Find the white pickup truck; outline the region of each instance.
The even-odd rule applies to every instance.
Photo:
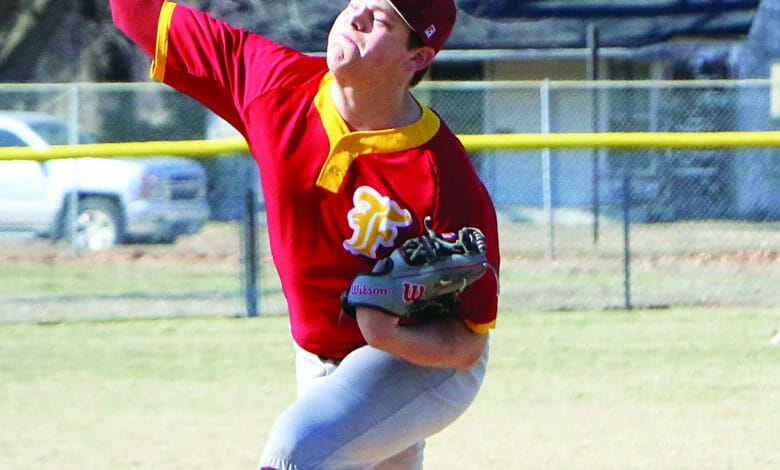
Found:
[[[21,160],[0,160],[0,231],[24,231],[57,238],[68,238],[78,249],[103,250],[120,243],[137,240],[173,243],[180,234],[194,234],[201,230],[210,216],[206,197],[207,183],[204,168],[196,162],[183,158],[153,157],[149,158],[86,158],[43,161]],[[75,140],[65,122],[44,114],[13,112],[0,112],[0,147],[28,146],[43,149],[50,145],[66,144]],[[78,136],[79,143],[90,143],[94,141],[88,134],[81,132]]]

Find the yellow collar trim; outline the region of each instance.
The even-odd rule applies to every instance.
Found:
[[[374,131],[365,131],[351,132],[345,122],[336,109],[332,99],[331,88],[333,77],[331,73],[327,73],[321,81],[319,90],[314,100],[314,104],[318,111],[329,140],[330,146],[329,154],[322,167],[316,182],[317,186],[332,192],[337,193],[352,162],[359,156],[364,154],[397,152],[417,147],[429,141],[439,130],[441,123],[440,118],[426,106],[422,106],[422,117],[415,123],[406,127]]]

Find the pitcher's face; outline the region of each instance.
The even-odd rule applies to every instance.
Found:
[[[337,77],[349,78],[353,80],[368,80],[373,81],[388,80],[394,76],[402,76],[409,72],[409,60],[413,52],[407,47],[411,30],[393,8],[384,0],[352,0],[336,19],[330,31],[327,50],[327,60],[329,68]]]

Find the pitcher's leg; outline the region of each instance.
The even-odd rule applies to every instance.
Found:
[[[374,467],[372,470],[422,470],[423,468],[425,441],[422,441],[415,444],[401,452],[383,461]]]
[[[279,468],[316,469],[368,469],[405,450],[444,428],[457,418],[471,403],[482,381],[487,355],[486,351],[482,361],[472,369],[463,371],[419,367],[371,347],[362,347],[347,356],[333,375],[318,381],[278,418],[271,432],[261,464]]]

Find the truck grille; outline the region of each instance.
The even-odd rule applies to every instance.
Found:
[[[193,200],[204,196],[204,185],[201,179],[194,177],[178,175],[180,176],[172,176],[169,181],[170,187],[170,198],[173,200]]]

